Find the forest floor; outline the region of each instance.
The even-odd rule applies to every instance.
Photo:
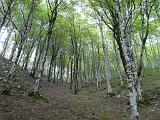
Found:
[[[112,84],[114,91],[115,95],[112,97],[106,94],[106,84],[101,84],[99,90],[96,90],[95,85],[91,84],[82,88],[77,94],[73,94],[73,91],[69,90],[69,88],[66,84],[57,85],[43,81],[42,80],[40,89],[41,93],[45,98],[45,100],[36,100],[28,97],[28,92],[32,91],[32,86],[35,80],[29,76],[28,72],[24,71],[17,67],[16,75],[12,83],[11,92],[11,96],[0,95],[0,120],[78,120],[76,119],[83,120],[129,120],[130,115],[128,102],[127,91],[125,87],[122,88],[119,84],[120,82],[115,77]],[[149,71],[147,75],[143,75],[142,79],[143,93],[145,100],[139,104],[140,120],[160,120],[160,73],[157,69],[157,74],[152,75],[148,76]],[[3,81],[7,80],[7,76],[10,69],[12,63],[6,59],[0,56],[0,91],[1,91],[5,82]]]

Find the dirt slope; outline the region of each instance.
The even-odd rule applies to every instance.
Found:
[[[0,120],[78,120],[76,119],[83,120],[128,120],[130,115],[129,111],[128,100],[126,90],[121,90],[114,86],[113,85],[116,95],[112,97],[106,96],[106,86],[105,84],[100,87],[99,91],[96,90],[94,85],[84,88],[80,91],[79,91],[77,95],[74,94],[69,90],[67,85],[57,85],[43,81],[41,83],[41,93],[47,100],[39,101],[35,100],[28,97],[28,92],[32,91],[32,86],[35,80],[29,76],[28,71],[22,71],[18,66],[17,68],[16,75],[14,80],[12,86],[11,96],[6,96],[0,95]],[[160,89],[156,88],[156,92],[151,90],[147,92],[153,100],[151,101],[149,105],[140,105],[139,109],[140,115],[141,120],[160,120],[160,100],[158,94],[160,91]],[[11,66],[11,62],[4,58],[0,56],[0,90],[2,90],[4,80],[7,80],[7,76]],[[159,77],[155,79],[158,81]],[[147,80],[146,76],[146,83],[150,76]]]
[[[29,76],[28,72],[23,70],[22,71],[20,67],[17,67],[16,72],[11,88],[11,96],[5,96],[1,95],[0,98],[0,120],[37,120],[42,119],[47,120],[52,119],[50,120],[62,119],[66,120],[66,119],[70,120],[71,119],[76,119],[78,115],[78,113],[76,113],[68,108],[60,99],[64,99],[56,96],[65,96],[62,94],[66,94],[63,92],[67,92],[70,93],[68,89],[68,88],[61,86],[61,89],[59,86],[53,85],[52,86],[48,83],[44,82],[42,82],[41,86],[41,91],[43,95],[48,100],[39,101],[32,99],[28,96],[28,92],[30,92],[34,83],[35,80]],[[11,66],[12,63],[8,60],[0,56],[0,90],[2,90],[3,89],[4,81],[8,79],[7,77],[10,70]]]

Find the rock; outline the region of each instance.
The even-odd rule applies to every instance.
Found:
[[[120,98],[122,96],[118,95],[117,98]]]
[[[156,110],[151,110],[151,112],[154,112]]]
[[[4,71],[4,73],[8,73],[8,71]]]
[[[16,87],[19,89],[22,87],[19,85]]]

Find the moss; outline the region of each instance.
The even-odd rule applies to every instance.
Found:
[[[151,103],[150,104],[150,99],[146,97],[144,97],[143,100],[139,100],[138,102],[138,106],[141,107],[149,106]]]
[[[41,96],[39,92],[31,92],[27,95],[33,99],[40,100],[46,100],[42,95]]]
[[[112,97],[116,95],[115,93],[107,93],[107,96]]]
[[[124,113],[121,113],[120,120],[128,120],[127,117],[126,113],[122,112]]]
[[[79,101],[77,101],[73,103],[74,107],[79,108],[81,108],[83,106],[83,102]]]
[[[6,89],[2,91],[1,94],[2,95],[6,95],[10,96],[11,94],[10,89]]]
[[[78,90],[74,90],[74,94],[78,94]]]

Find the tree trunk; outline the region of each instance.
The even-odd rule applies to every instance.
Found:
[[[5,40],[1,54],[1,55],[5,57],[8,44],[9,41],[12,33],[13,31],[12,30],[14,29],[11,29],[8,34],[6,39]]]
[[[70,67],[71,67],[70,71],[71,69],[70,76],[71,76],[70,79],[70,88],[69,88],[71,91],[73,84],[73,58],[72,57],[74,56],[71,56],[71,62]]]
[[[123,73],[121,73],[122,69],[120,65],[120,60],[119,55],[118,55],[116,46],[115,39],[113,41],[114,51],[114,55],[113,53],[115,65],[117,73],[120,79],[121,85],[122,87],[124,85],[122,77],[122,75],[121,74]]]
[[[7,7],[7,8],[6,12],[4,9],[5,13],[4,12],[3,17],[2,21],[0,25],[0,33],[2,29],[2,28],[6,21],[7,17],[7,16],[10,12],[13,2],[13,0],[9,0]]]
[[[129,97],[131,109],[131,116],[132,120],[138,120],[139,118],[139,114],[137,108],[137,93],[136,89],[137,87],[135,83],[136,81],[136,74],[137,76],[136,66],[135,66],[133,53],[130,42],[130,37],[129,33],[130,33],[125,27],[126,24],[123,23],[125,23],[122,18],[120,13],[118,3],[120,2],[117,0],[115,0],[115,6],[117,17],[118,15],[119,28],[122,41],[122,43],[123,47],[122,47],[124,54],[126,67],[125,70],[126,68],[126,73],[129,91]]]
[[[47,16],[49,17],[49,23],[47,32],[45,38],[45,46],[43,51],[43,55],[41,60],[39,69],[37,75],[38,75],[36,81],[35,87],[34,88],[34,92],[40,92],[38,91],[39,89],[39,83],[41,79],[44,69],[44,67],[48,51],[49,46],[49,42],[51,38],[52,32],[52,30],[54,26],[57,16],[57,8],[59,4],[58,5],[58,0],[55,0],[55,8],[54,6],[52,11],[50,7],[50,12],[49,10],[50,13],[51,11],[51,16]],[[52,4],[48,3],[49,5],[49,6]]]
[[[141,9],[140,10],[141,19],[142,25],[141,23],[142,29],[142,33],[140,37],[141,37],[142,46],[141,50],[140,55],[138,66],[138,69],[136,79],[136,83],[138,95],[138,98],[139,100],[142,99],[141,90],[142,92],[140,84],[140,78],[143,62],[143,55],[145,48],[145,44],[148,37],[149,31],[149,20],[151,11],[154,4],[155,3],[151,4],[151,6],[149,10],[148,7],[148,1],[146,0],[145,3],[142,1],[141,1],[140,5]],[[144,12],[142,6],[143,8],[144,4],[146,4],[145,6],[146,20],[146,29],[144,32],[145,27],[144,26],[145,19]],[[145,31],[145,35],[144,33]]]
[[[20,38],[19,44],[18,46],[18,50],[17,54],[13,63],[10,71],[8,76],[8,80],[6,82],[8,83],[4,91],[10,91],[10,85],[13,79],[13,78],[17,64],[22,50],[24,44],[26,39],[27,39],[27,35],[31,27],[32,20],[32,16],[34,9],[34,1],[36,0],[32,0],[32,4],[26,20],[24,24],[23,29],[20,34],[18,38],[18,39]]]
[[[12,48],[9,59],[11,62],[14,56],[14,52],[15,53],[17,47],[17,43],[15,41],[12,47]]]
[[[107,84],[108,90],[107,91],[108,93],[112,93],[112,90],[110,82],[111,80],[111,73],[109,60],[108,55],[108,51],[106,47],[106,45],[104,39],[103,32],[102,23],[100,19],[99,18],[99,23],[98,24],[100,31],[102,42],[103,49],[104,55],[104,59],[105,69],[105,73],[107,80]]]

